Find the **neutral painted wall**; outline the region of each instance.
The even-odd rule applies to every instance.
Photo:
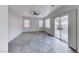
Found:
[[[77,9],[77,50],[79,53],[79,6],[74,6],[70,5],[72,6],[64,6],[53,12],[51,14],[44,18],[45,19],[50,17],[54,17],[60,14],[64,14],[62,13],[69,11],[73,9]],[[49,32],[50,35],[51,33],[50,34],[51,30],[50,28],[49,30],[45,28],[45,31],[47,31]],[[53,30],[52,34],[54,32]],[[74,25],[74,22],[73,23]],[[54,28],[54,27],[53,26],[53,28]]]
[[[8,52],[8,6],[6,5],[0,5],[0,52]]]
[[[15,11],[9,7],[8,10],[8,32],[9,40],[7,41],[10,41],[20,34],[22,33],[23,25],[23,20],[21,16]]]
[[[23,28],[23,32],[28,32],[39,31],[43,31],[43,26],[41,29],[39,26],[39,20],[44,20],[41,18],[34,18],[30,17],[32,18],[28,17],[23,17],[23,20],[30,20],[31,24],[30,22],[30,28]]]
[[[44,21],[44,31],[53,36],[54,36],[54,20],[55,22],[54,17],[47,17],[50,18],[50,28],[46,28],[46,27],[45,23],[46,25],[45,21],[47,21],[45,19],[48,19],[46,18],[44,18],[43,22]]]

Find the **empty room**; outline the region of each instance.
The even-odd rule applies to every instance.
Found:
[[[75,53],[79,51],[78,40],[79,37],[76,35],[79,35],[78,30],[77,26],[78,27],[79,27],[77,22],[79,20],[77,16],[78,16],[79,8],[79,6],[63,5],[9,5],[8,8],[8,52],[11,53]]]
[[[5,17],[0,17],[0,19],[4,19],[0,21],[0,25],[1,29],[0,31],[0,35],[5,35],[0,37],[0,52],[17,53],[78,53],[79,51],[79,5],[5,5],[3,6],[4,5],[0,6],[0,15]],[[5,39],[8,38],[7,40]],[[6,24],[6,28],[5,26]],[[9,32],[6,32],[7,31]],[[6,37],[7,36],[9,37]],[[1,40],[2,39],[4,40]]]

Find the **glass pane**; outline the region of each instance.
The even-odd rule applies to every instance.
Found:
[[[61,19],[61,25],[63,29],[61,32],[61,38],[64,42],[68,43],[68,15],[64,16],[62,16]]]
[[[29,28],[30,26],[30,20],[24,20],[24,27]]]
[[[60,30],[58,30],[58,26],[60,23],[60,17],[57,17],[55,20],[55,37],[60,39]]]

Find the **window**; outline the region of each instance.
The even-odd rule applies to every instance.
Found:
[[[43,20],[39,20],[39,27],[43,27]]]
[[[49,18],[47,19],[46,20],[46,28],[50,28],[50,18]]]
[[[24,27],[29,28],[30,26],[30,20],[24,20]]]

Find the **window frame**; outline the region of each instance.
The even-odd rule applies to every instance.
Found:
[[[28,19],[24,19],[23,22],[23,27],[26,28],[30,28],[31,26],[31,21]],[[26,26],[25,23],[26,20],[30,21],[28,23],[30,24]]]

